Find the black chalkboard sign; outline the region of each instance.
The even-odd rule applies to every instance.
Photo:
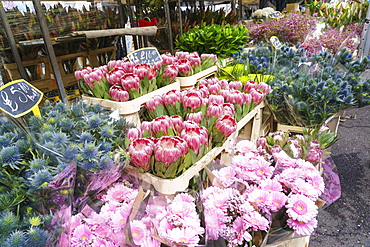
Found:
[[[0,87],[0,109],[12,116],[16,118],[25,115],[36,107],[38,107],[38,104],[42,101],[43,93],[26,81],[22,79],[16,80],[8,83]]]
[[[143,48],[136,50],[132,52],[127,55],[130,61],[137,64],[144,64],[144,63],[148,64],[153,65],[158,62],[162,61],[162,59],[158,51],[155,47],[146,47],[148,48]]]
[[[280,18],[284,16],[283,13],[282,13],[278,11],[270,11],[272,12],[267,12],[268,17],[270,18],[277,19],[275,18]]]

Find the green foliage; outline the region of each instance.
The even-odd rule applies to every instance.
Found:
[[[214,24],[209,26],[203,25],[195,27],[184,33],[175,43],[176,47],[183,51],[193,52],[195,51],[201,54],[215,54],[220,57],[229,56],[234,53],[237,53],[248,41],[248,29],[240,25],[238,26],[233,26],[228,24],[223,26],[221,25]]]

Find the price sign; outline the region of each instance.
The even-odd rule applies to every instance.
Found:
[[[153,65],[158,62],[162,61],[162,59],[157,49],[153,47],[150,47],[146,48],[142,48],[134,51],[128,54],[128,57],[131,62],[140,64],[144,64],[144,63],[148,64]]]
[[[268,17],[274,19],[280,18],[284,16],[283,13],[282,13],[278,11],[270,11],[272,12],[267,12]]]
[[[270,41],[275,49],[280,49],[282,46],[281,42],[279,41],[278,37],[274,36],[272,36],[271,38],[270,36]]]
[[[33,110],[35,115],[40,115],[38,105],[42,101],[43,93],[26,81],[22,79],[16,80],[8,83],[0,87],[0,109],[12,116],[16,118],[24,115]]]

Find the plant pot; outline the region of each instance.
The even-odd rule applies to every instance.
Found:
[[[177,79],[175,82],[163,87],[144,95],[132,100],[125,102],[119,102],[106,99],[102,99],[83,95],[82,98],[87,104],[99,104],[105,109],[114,111],[118,110],[119,114],[126,118],[127,121],[134,124],[136,127],[140,127],[140,123],[141,124],[138,112],[140,111],[141,106],[147,102],[147,101],[155,96],[164,94],[169,91],[174,90],[180,90],[180,84]]]
[[[184,77],[176,77],[176,79],[178,79],[180,83],[180,88],[181,90],[194,87],[196,83],[200,80],[205,78],[213,74],[216,74],[217,70],[217,66],[213,66],[209,68],[193,75],[192,76]]]

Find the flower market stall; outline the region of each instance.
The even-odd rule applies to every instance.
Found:
[[[308,246],[310,237],[319,226],[318,216],[322,209],[334,203],[341,195],[340,182],[330,155],[331,148],[338,139],[337,128],[344,109],[351,107],[361,107],[369,104],[370,80],[363,78],[362,73],[369,68],[369,56],[359,59],[354,55],[348,38],[338,47],[327,42],[325,50],[318,50],[311,35],[317,20],[314,15],[284,12],[280,18],[270,18],[264,14],[237,25],[202,24],[185,32],[175,43],[180,50],[173,53],[159,52],[154,46],[136,50],[119,59],[111,57],[100,64],[86,64],[72,72],[81,97],[69,104],[46,100],[17,115],[10,114],[6,109],[22,108],[27,101],[34,101],[33,86],[9,84],[0,88],[0,230],[0,246],[121,246],[159,246],[297,247]],[[274,45],[270,40],[271,35],[276,38]],[[211,10],[203,15],[212,16]]]

